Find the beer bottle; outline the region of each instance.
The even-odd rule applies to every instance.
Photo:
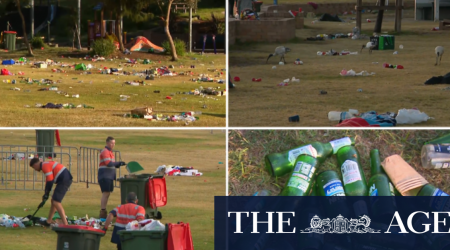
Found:
[[[450,168],[450,144],[429,144],[423,146],[421,151],[421,155],[422,165],[425,168],[442,169],[440,168]]]
[[[265,165],[266,171],[273,176],[279,177],[290,173],[293,169],[298,156],[305,154],[313,157],[318,159],[320,163],[323,163],[327,157],[328,157],[332,154],[336,154],[339,149],[344,146],[350,145],[354,145],[354,138],[346,137],[326,143],[316,142],[306,145],[300,146],[284,152],[280,153],[275,153],[269,154],[265,156]]]
[[[382,167],[379,155],[379,151],[376,149],[370,150],[371,168],[371,177],[369,181],[369,189],[368,196],[395,196],[394,189]]]
[[[448,196],[450,195],[446,193],[430,184],[427,184],[423,186],[417,195],[418,196]]]
[[[312,181],[315,176],[314,174],[318,165],[318,160],[312,156],[306,155],[300,155],[296,161],[295,166],[290,178],[285,186],[282,190],[279,195],[282,196],[308,196],[311,190],[312,186]]]
[[[362,170],[359,158],[359,154],[354,146],[343,146],[337,153],[337,161],[342,173],[343,179],[344,189],[346,196],[367,196],[368,190],[366,181],[363,170]]]
[[[344,188],[338,174],[335,171],[331,170],[326,170],[328,171],[324,171],[317,176],[316,181],[316,194],[319,196],[345,196]]]

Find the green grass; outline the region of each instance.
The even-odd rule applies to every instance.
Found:
[[[208,250],[214,248],[214,196],[225,195],[225,165],[218,162],[225,162],[225,132],[217,130],[196,130],[184,131],[180,130],[148,131],[139,130],[127,131],[107,130],[87,131],[62,130],[60,133],[62,144],[68,146],[86,146],[89,142],[92,147],[103,147],[105,138],[110,135],[116,138],[116,150],[120,151],[125,161],[138,161],[144,168],[144,173],[153,173],[159,165],[173,165],[192,166],[204,174],[200,177],[166,177],[167,184],[168,202],[165,207],[159,208],[163,216],[162,223],[176,223],[180,221],[190,224],[195,250]],[[24,229],[7,229],[0,226],[0,234],[4,240],[1,249],[8,250],[18,249],[31,250],[47,250],[55,247],[57,235],[49,229],[38,227],[32,227]],[[87,189],[84,183],[74,183],[63,201],[63,205],[68,216],[75,216],[81,217],[87,214],[91,217],[98,217],[101,194],[98,185],[92,185]],[[43,195],[43,191],[26,191],[0,190],[2,201],[0,208],[0,214],[7,214],[19,217],[34,213]],[[34,131],[30,130],[3,131],[0,134],[3,144],[22,144],[31,145],[35,144]],[[109,199],[108,211],[120,204],[120,191],[117,187]],[[115,245],[110,243],[112,227],[101,241],[100,250],[115,249]],[[37,216],[47,217],[49,207],[47,203],[37,214]],[[154,142],[164,140],[168,142],[161,145]],[[29,212],[23,209],[30,208]]]
[[[123,118],[124,114],[137,107],[152,107],[156,113],[171,115],[189,111],[203,111],[199,121],[194,122],[193,126],[209,127],[214,126],[225,126],[226,96],[208,96],[204,98],[192,95],[176,94],[190,91],[201,87],[206,88],[210,87],[224,89],[226,85],[215,83],[200,83],[192,82],[191,78],[197,78],[201,74],[207,74],[216,79],[225,79],[226,73],[220,70],[225,68],[225,54],[208,54],[204,55],[190,54],[180,58],[179,62],[171,62],[169,56],[133,52],[131,58],[150,59],[155,63],[148,65],[139,64],[135,67],[126,67],[124,59],[102,62],[93,62],[76,58],[67,58],[67,54],[71,54],[71,49],[65,48],[51,48],[43,51],[39,50],[34,51],[36,56],[28,59],[33,61],[49,59],[70,64],[83,63],[87,65],[91,63],[94,67],[91,75],[85,75],[80,71],[64,68],[68,73],[53,73],[51,68],[61,68],[56,66],[50,66],[46,69],[32,69],[30,65],[5,67],[16,75],[20,71],[25,73],[24,78],[41,79],[50,79],[62,82],[55,85],[61,91],[66,92],[70,95],[79,94],[80,98],[65,97],[52,91],[37,91],[47,86],[30,85],[20,82],[19,76],[1,76],[0,81],[8,79],[15,79],[18,83],[14,85],[1,82],[0,89],[4,103],[0,108],[0,126],[10,127],[21,126],[61,126],[76,127],[80,126],[105,127],[116,127],[183,126],[185,123],[161,122],[152,122],[142,119]],[[121,68],[125,71],[137,71],[169,65],[175,65],[172,71],[181,72],[193,71],[194,76],[183,76],[163,77],[145,81],[148,86],[132,86],[124,84],[125,81],[146,80],[135,76],[125,76],[103,75],[97,72],[97,68],[110,67]],[[83,104],[94,107],[96,109],[42,110],[34,107],[36,103],[45,104],[49,102]],[[0,59],[17,58],[25,55],[25,51],[17,51],[13,53],[2,53]],[[119,95],[127,95],[132,97],[126,101],[120,101]],[[15,87],[19,87],[22,91],[11,91]],[[171,101],[165,98],[174,93]],[[217,69],[217,72],[208,71],[208,69]],[[191,69],[189,65],[195,65],[196,69]],[[160,94],[153,93],[160,89]],[[181,64],[186,67],[180,69]],[[85,51],[79,54],[84,56]],[[125,54],[119,57],[126,58]],[[202,108],[205,103],[207,108]],[[60,55],[66,55],[63,59]]]
[[[214,13],[215,17],[219,19],[224,19],[225,17],[225,8],[202,8],[197,10],[197,13],[194,13],[193,11],[193,15],[199,15],[202,20],[211,20],[211,13]],[[178,12],[180,17],[184,17],[188,18],[189,16],[189,11],[188,9],[186,13],[185,14],[182,10]]]
[[[450,132],[443,130],[294,130],[231,130],[229,136],[229,195],[234,196],[251,195],[259,190],[266,189],[270,191],[272,195],[278,195],[288,179],[286,176],[277,178],[270,176],[264,169],[264,156],[271,153],[282,152],[297,146],[307,144],[315,141],[326,142],[348,136],[356,136],[356,147],[359,153],[366,180],[370,179],[370,150],[379,149],[381,161],[391,155],[398,154],[431,184],[448,193],[450,192],[450,175],[447,169],[441,170],[432,170],[424,169],[421,165],[420,154],[423,143]],[[319,167],[318,172],[331,169],[338,169],[335,155]]]
[[[229,102],[229,125],[238,127],[261,126],[284,126],[288,127],[307,126],[324,127],[335,126],[338,122],[330,122],[327,117],[328,112],[355,109],[360,112],[375,111],[379,113],[396,112],[403,108],[416,108],[436,119],[408,126],[448,126],[450,114],[446,112],[448,91],[442,90],[448,86],[442,84],[425,86],[424,82],[431,77],[447,74],[449,61],[443,58],[441,66],[434,66],[436,57],[434,50],[436,46],[446,46],[446,31],[430,31],[438,24],[430,21],[413,21],[414,10],[404,10],[401,35],[395,36],[395,50],[375,51],[370,55],[367,49],[360,52],[362,45],[367,43],[368,39],[356,40],[341,38],[323,41],[305,41],[309,37],[315,37],[319,34],[350,33],[355,25],[354,21],[347,18],[354,16],[341,16],[347,23],[335,22],[319,22],[311,25],[312,19],[304,19],[310,28],[296,30],[296,37],[300,41],[285,43],[252,43],[248,45],[237,44],[230,48],[229,59],[231,77],[240,76],[241,82],[235,82],[236,88],[230,91]],[[280,57],[272,57],[266,65],[267,56],[278,46],[286,46],[292,50],[286,54],[286,65],[278,65]],[[363,14],[362,32],[372,35],[376,16],[374,14]],[[394,33],[394,20],[393,11],[386,12],[381,32]],[[348,70],[373,72],[377,74],[369,77],[341,77],[340,72],[344,69]],[[337,51],[348,50],[359,55],[333,56],[317,56],[317,51],[328,51],[332,49]],[[288,78],[299,78],[301,83],[291,83],[285,87],[278,87],[277,84]],[[403,70],[389,69],[383,68],[383,63],[405,66]],[[300,115],[300,123],[288,123],[288,116]],[[294,65],[296,59],[303,61],[303,65]],[[251,78],[261,78],[262,82],[252,82]],[[319,95],[321,90],[327,91],[327,95]],[[399,45],[403,45],[405,49],[399,49]],[[393,51],[398,51],[398,55],[393,55]],[[372,19],[370,24],[365,19]],[[361,88],[363,92],[356,92]]]

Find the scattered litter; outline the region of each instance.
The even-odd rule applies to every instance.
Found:
[[[273,66],[272,69],[276,69],[276,66]]]
[[[402,65],[395,65],[384,63],[383,66],[385,68],[401,69],[405,69],[404,68]]]
[[[398,51],[396,51],[392,53],[395,55],[398,54]]]
[[[373,72],[369,73],[366,71],[362,71],[359,73],[357,73],[353,70],[352,69],[347,71],[348,70],[343,69],[340,73],[341,76],[368,76],[375,75],[375,73]]]
[[[197,170],[192,167],[186,167],[171,165],[161,165],[163,166],[159,166],[155,172],[161,174],[171,176],[202,176],[203,174]]]
[[[262,79],[261,78],[255,79],[257,78],[252,78],[252,81],[255,82],[261,82]]]
[[[303,65],[303,62],[299,59],[297,59],[294,63],[294,64],[299,65]]]
[[[289,122],[299,122],[300,120],[300,119],[299,115],[297,115],[289,117]]]
[[[403,45],[399,45],[399,49],[403,49],[405,47]]]
[[[363,91],[363,90],[361,88],[356,91],[361,92]]]
[[[327,94],[327,91],[321,90],[320,93],[320,95],[324,95]]]
[[[433,119],[424,113],[419,111],[418,109],[400,109],[397,116],[396,117],[397,124],[411,124],[425,122],[429,120],[429,119]]]

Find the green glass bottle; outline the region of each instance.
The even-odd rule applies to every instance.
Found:
[[[342,173],[343,179],[344,188],[346,196],[367,196],[368,191],[367,184],[360,162],[359,158],[359,154],[354,146],[343,146],[337,153],[337,161]]]
[[[344,188],[340,179],[338,173],[332,170],[326,170],[328,171],[324,171],[317,176],[316,181],[316,190],[315,194],[318,196],[345,196]]]
[[[300,155],[296,161],[295,166],[290,178],[285,186],[282,190],[279,195],[282,196],[307,196],[311,192],[312,184],[313,180],[315,176],[314,174],[318,165],[318,160],[312,156],[306,155]]]
[[[382,168],[378,149],[374,149],[370,151],[371,167],[371,177],[369,181],[369,189],[368,196],[395,196],[393,185],[390,182],[388,177]]]
[[[287,174],[292,172],[293,168],[298,156],[303,154],[311,156],[318,159],[320,163],[323,163],[327,157],[328,157],[332,154],[336,154],[338,150],[342,147],[350,145],[354,145],[354,138],[346,137],[326,143],[316,142],[309,144],[300,146],[284,152],[280,153],[275,153],[269,154],[265,156],[265,165],[266,171],[273,176],[279,177]]]
[[[425,184],[418,193],[417,196],[448,196],[450,195],[446,193],[441,190],[430,184]]]

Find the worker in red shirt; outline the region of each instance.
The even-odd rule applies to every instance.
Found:
[[[73,178],[71,174],[67,168],[63,165],[57,162],[52,161],[46,162],[40,162],[39,158],[34,158],[30,160],[30,165],[34,170],[43,172],[46,178],[45,193],[42,198],[43,202],[42,204],[46,202],[52,189],[54,183],[57,184],[52,197],[51,204],[51,208],[47,220],[40,223],[46,226],[50,226],[53,216],[57,210],[62,220],[64,225],[68,225],[66,217],[65,212],[61,203],[66,193],[70,187],[72,183]]]
[[[110,194],[114,189],[114,182],[116,179],[116,169],[127,164],[124,162],[115,162],[114,152],[112,151],[115,146],[115,139],[112,137],[108,137],[106,140],[106,144],[105,148],[101,151],[100,156],[99,166],[98,173],[98,181],[102,193],[101,204],[101,208],[99,218],[107,218],[107,212],[106,208]]]
[[[112,234],[111,242],[117,244],[117,249],[121,250],[120,235],[119,237],[118,231],[125,230],[128,223],[135,220],[139,221],[144,220],[145,216],[145,210],[143,206],[137,205],[138,201],[136,194],[134,192],[130,192],[127,197],[127,204],[120,205],[109,213],[103,229],[106,232],[114,217],[116,217],[116,222],[114,226],[114,230]]]

